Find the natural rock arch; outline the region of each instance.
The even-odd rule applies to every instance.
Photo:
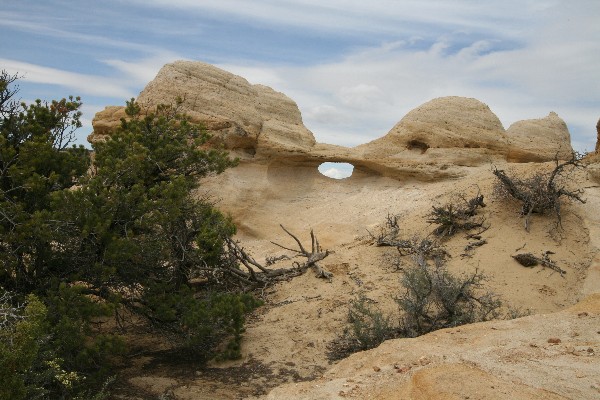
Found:
[[[515,122],[507,131],[487,105],[477,99],[453,96],[436,98],[412,110],[383,137],[353,148],[317,143],[312,132],[304,126],[299,108],[289,97],[263,85],[252,85],[243,78],[201,62],[179,61],[164,66],[138,97],[137,101],[148,109],[160,104],[171,104],[179,97],[184,98],[180,112],[187,114],[192,122],[203,124],[212,136],[212,145],[223,147],[241,160],[263,165],[270,165],[275,162],[291,165],[317,166],[323,162],[349,162],[355,167],[354,172],[380,175],[396,179],[413,179],[428,181],[460,177],[463,167],[480,165],[498,161],[519,162],[537,162],[550,161],[557,157],[568,160],[572,151],[568,129],[563,120],[553,113],[543,118]],[[92,142],[100,140],[120,125],[120,119],[126,117],[123,107],[108,107],[96,115],[93,121],[94,133],[87,138]]]
[[[333,162],[327,161],[319,164],[318,170],[321,174],[329,178],[340,180],[349,178],[352,176],[354,169],[354,165],[350,163],[346,162]]]

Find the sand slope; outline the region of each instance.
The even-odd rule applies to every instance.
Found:
[[[291,382],[267,395],[267,399],[386,398],[549,398],[596,398],[598,384],[595,372],[600,370],[600,325],[598,315],[600,299],[593,297],[563,312],[599,289],[597,249],[599,233],[598,188],[583,172],[574,177],[586,189],[587,205],[569,204],[564,209],[561,230],[552,217],[534,216],[530,232],[526,232],[516,206],[492,197],[494,179],[489,166],[465,168],[461,179],[429,183],[360,175],[339,182],[319,175],[316,170],[279,166],[274,169],[262,165],[244,164],[204,183],[203,190],[219,194],[218,206],[232,215],[239,227],[238,238],[257,260],[286,253],[270,241],[293,246],[293,242],[279,227],[280,222],[308,243],[310,228],[314,229],[323,247],[335,251],[321,264],[335,275],[331,282],[315,278],[312,272],[267,289],[263,294],[267,303],[250,318],[244,340],[242,360],[212,365],[205,372],[194,366],[149,361],[144,373],[129,382],[148,396],[170,390],[177,399],[250,398],[264,396],[272,387]],[[327,344],[347,326],[347,304],[361,293],[392,314],[398,311],[392,298],[402,290],[399,282],[402,272],[390,266],[397,253],[393,248],[375,247],[366,230],[375,231],[389,213],[401,214],[406,237],[429,234],[433,228],[424,221],[433,204],[443,204],[461,194],[474,194],[481,191],[488,206],[481,211],[490,227],[482,236],[489,242],[461,258],[468,240],[460,233],[444,243],[452,256],[448,267],[455,273],[482,271],[489,277],[489,287],[503,297],[507,305],[528,309],[535,315],[512,321],[493,322],[432,333],[422,338],[389,341],[371,352],[356,354],[334,366],[326,359]],[[549,250],[555,253],[552,258],[567,272],[564,276],[542,267],[524,268],[509,257],[519,249],[537,254]],[[552,165],[534,164],[510,164],[501,167],[523,174]],[[560,338],[560,344],[548,344],[549,338]],[[273,267],[292,263],[286,259]]]

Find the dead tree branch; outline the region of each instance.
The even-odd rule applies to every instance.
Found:
[[[530,268],[538,265],[542,265],[544,267],[549,268],[559,273],[563,277],[566,271],[560,268],[554,261],[550,259],[549,254],[555,254],[547,250],[540,258],[536,256],[531,253],[523,253],[512,256],[514,259],[522,265]]]
[[[479,192],[476,196],[468,200],[461,196],[461,203],[448,203],[442,206],[432,206],[432,210],[428,216],[427,222],[438,225],[433,232],[436,236],[443,237],[453,236],[457,231],[467,231],[476,228],[480,228],[484,226],[485,220],[482,218],[476,221],[473,218],[477,213],[478,208],[486,207],[483,201],[483,196]]]
[[[277,243],[273,242],[272,243],[282,248],[293,251],[307,258],[306,262],[302,264],[299,264],[299,268],[302,272],[309,268],[313,268],[317,273],[316,277],[323,278],[330,280],[333,276],[333,273],[327,271],[317,264],[320,261],[326,258],[330,253],[328,250],[323,251],[313,230],[310,231],[311,241],[311,252],[308,252],[303,246],[300,240],[282,225],[279,226],[290,236],[294,239],[298,246],[299,250],[290,249]]]
[[[561,198],[576,200],[582,203],[587,202],[580,196],[584,193],[582,189],[570,190],[565,187],[567,175],[575,169],[584,167],[581,162],[582,156],[577,153],[573,153],[571,159],[561,163],[555,158],[555,168],[549,173],[538,172],[528,178],[509,177],[503,170],[494,169],[493,173],[498,179],[497,193],[502,197],[515,199],[521,203],[521,215],[525,217],[525,229],[529,230],[530,216],[535,213],[543,214],[552,210],[557,218],[559,226],[561,223]]]
[[[266,266],[269,266],[274,264],[279,261],[284,260],[288,260],[291,258],[290,257],[286,255],[283,255],[279,256],[267,256],[265,259]]]
[[[323,251],[314,232],[311,229],[311,251],[306,250],[299,239],[282,225],[280,225],[285,232],[294,239],[298,247],[297,249],[284,246],[274,242],[272,243],[286,250],[296,253],[296,256],[306,257],[306,262],[302,263],[294,261],[291,267],[274,269],[268,268],[254,259],[239,243],[230,238],[225,239],[226,251],[232,261],[224,271],[229,276],[235,281],[246,287],[252,288],[263,287],[271,283],[281,280],[285,280],[303,274],[307,269],[312,268],[317,272],[317,277],[328,279],[332,278],[333,274],[322,268],[318,263],[327,257],[331,253],[327,250]],[[287,256],[281,256],[276,258],[270,264],[267,260],[267,265],[271,265],[274,261],[291,258]]]
[[[483,246],[483,245],[487,244],[487,240],[484,239],[469,243],[464,249],[465,252],[469,252],[473,250],[477,247]]]
[[[376,246],[380,247],[387,246],[393,247],[405,245],[408,245],[408,241],[398,239],[400,232],[399,219],[400,215],[393,215],[388,213],[386,220],[384,224],[378,228],[378,232],[374,234],[367,230],[372,240],[374,240]]]

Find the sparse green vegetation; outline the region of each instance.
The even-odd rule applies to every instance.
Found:
[[[329,344],[328,355],[331,360],[343,358],[355,352],[376,347],[384,341],[391,338],[419,336],[440,329],[504,317],[501,311],[502,303],[501,299],[485,287],[486,277],[477,270],[470,274],[457,276],[450,273],[445,265],[448,254],[442,246],[426,239],[415,239],[408,241],[397,241],[404,246],[399,248],[399,257],[410,256],[412,265],[403,269],[401,280],[403,293],[394,299],[400,308],[397,317],[398,323],[392,323],[393,317],[385,314],[368,302],[366,297],[359,297],[350,304],[348,321],[349,325],[339,337]]]
[[[362,296],[350,303],[347,328],[328,345],[328,356],[330,360],[341,359],[355,352],[376,347],[387,339],[405,337],[416,337],[440,329],[499,318],[512,318],[523,315],[520,311],[511,309],[504,310],[502,300],[486,287],[487,276],[477,270],[469,274],[457,275],[453,274],[448,270],[446,263],[450,255],[437,239],[414,237],[407,239],[402,236],[399,216],[388,215],[385,222],[376,234],[369,233],[375,245],[396,247],[398,254],[393,262],[394,270],[402,273],[400,280],[402,292],[394,299],[398,307],[398,315],[387,315],[370,303],[366,297]],[[484,232],[489,226],[484,226],[484,220],[473,221],[479,207],[484,207],[483,196],[478,193],[474,198],[433,208],[433,212],[427,216],[427,222],[439,225],[432,234],[436,237],[448,237],[461,230],[469,230],[480,226]],[[482,238],[477,234],[470,234],[469,238]]]
[[[416,337],[440,329],[489,320],[499,317],[502,303],[498,296],[486,289],[484,284],[486,280],[485,276],[477,270],[470,274],[458,276],[451,274],[443,262],[438,259],[433,263],[419,263],[406,270],[401,280],[405,293],[400,296],[396,300],[402,312],[401,332],[403,337]]]
[[[475,220],[478,208],[485,208],[484,197],[479,192],[476,196],[468,200],[462,197],[457,201],[447,203],[441,206],[433,206],[431,212],[427,217],[427,222],[438,226],[433,230],[433,234],[439,237],[449,237],[460,231],[466,231],[483,226],[484,219]]]
[[[349,325],[345,328],[344,332],[328,345],[328,358],[331,360],[338,360],[344,358],[353,353],[374,348],[386,340],[393,338],[398,337],[398,327],[391,322],[391,317],[386,315],[378,308],[374,305],[372,300],[368,299],[362,294],[349,303],[348,319]]]

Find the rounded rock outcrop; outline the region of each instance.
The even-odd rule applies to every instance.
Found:
[[[506,150],[506,142],[505,131],[499,119],[486,104],[472,98],[449,96],[434,99],[412,110],[394,126],[386,136],[362,146],[366,157],[373,158],[389,157],[415,160],[424,163],[429,162],[439,164],[476,165],[495,157],[504,157]]]
[[[504,129],[502,123],[486,104],[472,98],[452,96],[434,99],[412,110],[394,126],[386,136],[362,146],[366,159],[392,159],[413,160],[420,163],[472,166],[499,159],[511,162],[544,162],[558,159],[569,159],[572,153],[569,131],[565,123],[556,113],[552,112],[545,118],[526,120],[515,122],[508,130]]]
[[[429,148],[486,148],[502,150],[505,142],[505,132],[501,122],[486,104],[472,98],[452,96],[433,99],[411,111],[387,134],[396,138],[408,151],[415,147],[419,150],[423,150],[425,146]]]
[[[543,162],[552,160],[558,157],[558,159],[566,159],[570,158],[573,151],[570,140],[570,134],[566,124],[556,113],[550,112],[548,116],[538,119],[533,119],[518,121],[512,124],[507,130],[508,148],[507,160],[510,162]]]
[[[269,155],[285,153],[307,152],[315,143],[314,135],[303,125],[300,112],[295,102],[283,94],[263,85],[252,85],[243,78],[205,63],[186,61],[178,61],[167,65],[161,69],[155,79],[150,82],[138,96],[137,101],[144,108],[152,108],[160,104],[173,104],[178,98],[182,98],[181,111],[189,116],[192,122],[203,124],[213,136],[213,143],[223,145],[229,150],[243,153]],[[95,115],[93,122],[94,133],[87,138],[91,142],[99,140],[119,126],[120,118],[125,117],[124,107],[108,107]]]

